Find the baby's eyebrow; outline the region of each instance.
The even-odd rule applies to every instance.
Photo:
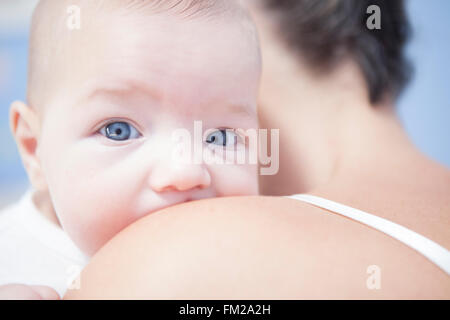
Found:
[[[155,90],[146,85],[136,82],[129,81],[125,83],[123,82],[112,82],[95,80],[97,81],[89,82],[81,89],[81,93],[78,95],[77,103],[84,102],[99,96],[116,96],[133,92],[140,91],[138,92],[143,92],[154,100],[161,100],[161,95]]]
[[[163,97],[158,91],[146,84],[136,81],[119,82],[119,81],[113,82],[109,80],[104,81],[98,80],[88,82],[88,83],[82,87],[81,92],[76,100],[77,105],[81,104],[91,99],[98,97],[113,97],[138,91],[141,92],[155,101],[162,101]],[[227,104],[221,109],[228,114],[234,114],[249,118],[253,118],[257,117],[256,108],[246,103],[235,103],[231,104]]]
[[[235,114],[240,114],[240,115],[252,118],[257,117],[256,110],[250,106],[246,104],[232,104],[226,106],[225,109],[227,112]]]

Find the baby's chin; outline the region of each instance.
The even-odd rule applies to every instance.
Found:
[[[90,241],[89,242],[84,240],[89,237],[89,234],[85,235],[78,234],[78,236],[74,237],[74,241],[82,252],[89,257],[93,257],[95,255],[99,252],[101,248],[108,244],[111,241],[119,234],[127,229],[131,228],[134,224],[138,224],[142,220],[149,218],[150,216],[159,215],[163,215],[170,211],[169,209],[182,206],[188,203],[202,200],[197,200],[190,198],[188,198],[182,201],[174,203],[162,203],[155,206],[141,214],[127,222],[125,222],[123,227],[117,232],[113,232],[112,235],[104,233],[103,237],[99,237],[97,232],[97,238]],[[81,238],[83,240],[77,241]]]

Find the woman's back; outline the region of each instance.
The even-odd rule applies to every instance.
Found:
[[[418,152],[410,157],[410,161],[406,162],[396,170],[382,171],[372,170],[367,178],[358,178],[358,175],[347,172],[347,177],[337,178],[335,182],[312,193],[331,200],[374,214],[379,217],[389,220],[414,231],[450,249],[450,199],[449,195],[450,189],[450,171],[423,156]]]

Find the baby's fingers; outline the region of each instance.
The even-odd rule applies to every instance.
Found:
[[[9,284],[7,285],[0,286],[0,300],[59,300],[60,298],[57,292],[53,289],[49,287],[43,286],[31,286],[20,284]]]

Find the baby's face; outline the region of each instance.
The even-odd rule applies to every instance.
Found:
[[[206,152],[213,152],[220,158],[224,148],[233,148],[234,143],[245,145],[245,137],[230,130],[225,135],[223,129],[257,129],[256,102],[260,70],[260,64],[257,46],[241,22],[228,22],[220,19],[207,21],[197,20],[183,21],[176,17],[160,16],[102,18],[98,24],[71,32],[70,46],[62,51],[65,61],[58,69],[48,71],[58,73],[58,81],[53,84],[55,90],[41,117],[41,135],[39,139],[38,152],[53,204],[61,224],[72,239],[86,254],[92,255],[109,239],[132,222],[161,208],[191,200],[213,197],[257,194],[257,164],[213,164],[180,162],[174,154],[177,144],[172,135],[178,129],[187,129],[194,137],[194,121],[201,121],[204,134],[200,143]]]

